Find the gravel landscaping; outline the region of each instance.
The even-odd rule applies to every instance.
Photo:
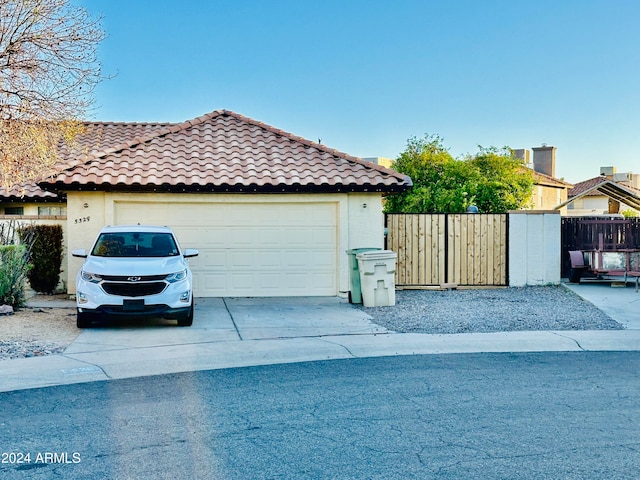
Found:
[[[75,323],[75,308],[63,308],[54,307],[50,308],[20,308],[13,314],[0,316],[0,360],[34,357],[60,353],[64,351],[80,332]],[[47,298],[56,299],[52,296]]]
[[[505,331],[566,330],[616,330],[625,328],[585,300],[561,285],[555,286],[489,289],[431,290],[400,290],[396,292],[396,305],[392,307],[377,307],[367,308],[357,305],[372,317],[373,322],[395,332],[441,334],[495,332]]]
[[[35,340],[21,340],[19,341],[0,341],[0,360],[19,358],[25,358],[49,355],[63,352],[69,345]]]

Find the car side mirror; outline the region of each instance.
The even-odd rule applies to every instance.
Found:
[[[76,249],[71,252],[72,254],[72,256],[82,258],[87,258],[87,255],[85,249]]]
[[[198,250],[194,249],[185,249],[183,256],[186,258],[188,258],[198,256],[199,253]]]

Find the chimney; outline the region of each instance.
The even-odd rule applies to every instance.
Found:
[[[543,143],[541,147],[533,147],[533,163],[535,171],[555,178],[555,155],[556,147],[547,145]]]
[[[607,166],[605,167],[601,167],[600,170],[600,175],[605,177],[610,180],[613,180],[614,174],[615,176],[617,170],[615,166]]]
[[[518,159],[522,161],[527,167],[532,169],[534,167],[531,163],[531,158],[530,153],[531,153],[529,149],[515,149],[514,152],[514,156]]]

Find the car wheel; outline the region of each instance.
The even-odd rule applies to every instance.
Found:
[[[77,328],[88,328],[92,326],[92,323],[91,318],[89,314],[78,311],[77,314]]]
[[[194,303],[193,298],[191,304],[189,311],[189,312],[186,317],[177,319],[178,326],[191,326],[193,322],[194,314]]]

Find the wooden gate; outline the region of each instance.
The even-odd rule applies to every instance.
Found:
[[[445,284],[455,284],[461,286],[505,286],[508,282],[507,274],[508,250],[507,234],[508,218],[507,214],[386,214],[387,237],[386,248],[397,252],[397,260],[395,281],[397,286],[408,287],[439,286]]]

